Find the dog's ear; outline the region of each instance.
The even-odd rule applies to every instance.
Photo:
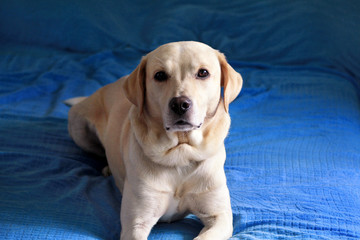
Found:
[[[124,82],[123,85],[123,89],[127,99],[139,109],[139,112],[142,112],[144,104],[145,98],[145,91],[146,65],[147,60],[146,57],[143,57],[140,63],[137,67],[127,78]]]
[[[221,69],[221,86],[223,87],[223,91],[224,105],[226,112],[228,112],[230,102],[231,103],[237,97],[241,90],[243,82],[241,75],[233,69],[227,61],[224,54],[218,52],[218,58],[220,63]]]

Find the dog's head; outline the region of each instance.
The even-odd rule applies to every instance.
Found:
[[[130,102],[134,104],[138,109],[140,113],[144,112],[157,121],[162,124],[166,131],[188,131],[200,128],[206,119],[214,116],[221,101],[221,87],[224,87],[223,100],[224,107],[227,112],[229,104],[236,98],[240,91],[242,86],[242,80],[241,75],[234,70],[227,62],[223,54],[213,49],[207,45],[197,42],[176,42],[163,45],[153,51],[144,57],[139,65],[129,76],[125,81],[123,85],[125,93]]]

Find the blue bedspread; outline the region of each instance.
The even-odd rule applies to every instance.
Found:
[[[341,1],[269,0],[259,1],[221,1],[209,0],[196,3],[192,1],[141,1],[89,0],[85,1],[2,0],[0,4],[0,239],[118,239],[120,231],[119,213],[121,197],[111,177],[103,177],[100,172],[105,162],[85,153],[74,144],[67,133],[67,108],[62,102],[69,97],[89,95],[102,86],[132,71],[139,62],[141,57],[163,43],[182,40],[202,41],[225,53],[230,63],[244,77],[244,87],[240,95],[230,106],[232,125],[226,142],[227,158],[225,166],[234,219],[234,231],[232,239],[360,239],[360,1]],[[191,215],[183,220],[169,224],[160,222],[153,229],[149,239],[193,239],[203,226],[195,216]]]

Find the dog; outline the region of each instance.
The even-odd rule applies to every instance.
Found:
[[[207,45],[199,42],[186,41],[164,44],[142,58],[140,63],[131,74],[101,88],[89,97],[74,98],[67,101],[71,106],[68,117],[68,130],[75,143],[86,151],[102,156],[106,156],[110,170],[122,195],[121,212],[120,216],[122,229],[120,239],[147,239],[152,227],[159,221],[169,222],[180,219],[190,213],[196,215],[205,226],[195,240],[215,239],[217,240],[230,238],[233,230],[230,198],[223,165],[226,157],[224,142],[230,126],[229,105],[238,95],[242,87],[242,77],[227,62],[223,54]]]

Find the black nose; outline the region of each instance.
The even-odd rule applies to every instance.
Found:
[[[172,111],[179,115],[182,115],[190,109],[192,105],[192,103],[190,99],[186,97],[182,96],[178,97],[176,97],[172,98],[170,102],[169,101],[169,106]]]

